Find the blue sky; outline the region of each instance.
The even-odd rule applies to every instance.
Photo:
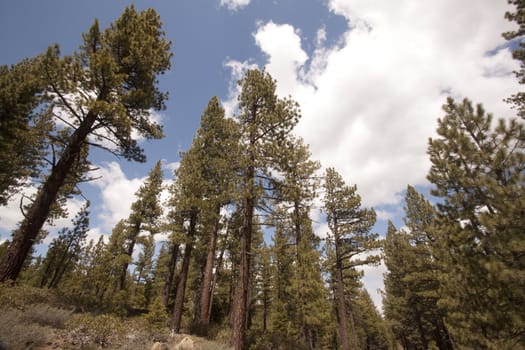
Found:
[[[109,234],[113,225],[128,214],[133,194],[156,161],[164,160],[166,178],[170,178],[180,150],[186,150],[199,124],[201,114],[211,96],[217,95],[230,113],[233,109],[237,90],[234,82],[245,69],[254,65],[265,68],[277,79],[279,95],[285,96],[289,94],[301,104],[303,117],[296,131],[311,147],[313,157],[326,166],[334,166],[350,184],[356,183],[365,205],[375,207],[379,215],[377,229],[382,235],[388,218],[401,225],[403,191],[409,183],[427,193],[429,186],[425,179],[429,165],[426,153],[427,140],[434,134],[437,118],[442,115],[440,108],[448,95],[458,98],[469,97],[475,102],[481,102],[498,117],[510,117],[514,114],[502,100],[520,89],[512,73],[517,67],[500,33],[513,27],[502,16],[508,8],[505,1],[481,0],[473,2],[399,0],[239,0],[113,1],[19,0],[0,2],[0,64],[13,64],[24,58],[39,54],[52,44],[59,43],[64,54],[71,54],[81,43],[81,33],[86,32],[96,17],[104,28],[122,13],[124,7],[133,3],[139,10],[151,6],[160,14],[167,37],[171,40],[174,53],[171,71],[161,78],[161,88],[171,94],[166,110],[161,113],[166,135],[164,140],[144,143],[149,161],[144,164],[130,163],[99,151],[92,152],[91,161],[99,167],[103,178],[95,183],[83,185],[85,195],[92,201],[91,236]],[[18,202],[16,197],[8,207],[0,207],[0,240],[7,238],[19,219]],[[366,268],[365,282],[377,303],[383,268]],[[72,216],[82,204],[79,200],[68,203]],[[321,236],[327,230],[321,223],[317,228]],[[57,226],[68,224],[69,220],[59,220]]]

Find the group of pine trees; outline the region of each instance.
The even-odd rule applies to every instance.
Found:
[[[57,45],[43,54],[9,67],[0,67],[0,142],[3,167],[0,174],[0,204],[4,205],[30,178],[41,182],[35,195],[21,202],[24,218],[9,241],[0,246],[0,282],[14,281],[53,289],[84,310],[125,315],[142,314],[158,326],[208,336],[228,335],[235,349],[512,349],[525,347],[525,192],[525,137],[523,120],[493,121],[480,105],[448,99],[438,123],[437,136],[429,141],[428,153],[432,165],[428,175],[436,201],[435,205],[409,185],[406,191],[404,227],[398,229],[390,222],[384,240],[371,231],[377,218],[373,209],[363,207],[356,186],[350,186],[333,167],[320,174],[320,164],[312,160],[307,145],[292,132],[300,117],[300,108],[292,99],[277,97],[275,80],[264,70],[248,70],[239,83],[241,90],[235,115],[229,117],[214,96],[203,111],[200,126],[189,149],[182,153],[164,204],[159,197],[165,186],[161,162],[157,162],[135,196],[129,216],[118,222],[106,239],[87,242],[90,202],[86,202],[69,227],[58,232],[44,257],[33,258],[32,246],[46,235],[43,224],[63,215],[66,199],[78,194],[78,183],[90,180],[88,154],[93,146],[142,163],[146,158],[135,137],[162,138],[162,127],[149,118],[152,110],[162,110],[167,95],[157,89],[157,77],[170,67],[170,43],[165,38],[158,15],[152,9],[138,12],[131,6],[108,28],[101,32],[97,20],[83,38],[83,44],[74,55],[61,57]],[[362,265],[379,264],[382,259],[386,267],[383,315],[379,313],[362,284]],[[506,16],[520,25],[519,31],[504,34],[509,40],[523,36],[523,1],[512,1],[518,10]],[[319,206],[329,228],[323,240],[315,234],[311,212]],[[508,98],[523,119],[522,94]],[[523,80],[523,51],[519,48],[514,55],[522,64],[518,77]]]

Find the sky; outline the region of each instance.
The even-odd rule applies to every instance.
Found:
[[[97,18],[103,28],[120,16],[126,6],[134,4],[138,11],[152,6],[159,14],[174,53],[171,70],[160,78],[160,89],[170,92],[167,108],[157,116],[164,126],[166,137],[162,140],[141,143],[149,160],[144,164],[132,163],[100,151],[92,151],[90,160],[99,168],[96,174],[100,179],[82,186],[83,193],[91,202],[91,238],[109,234],[117,221],[128,216],[135,192],[157,160],[163,160],[165,177],[168,182],[179,159],[179,152],[187,150],[198,127],[203,110],[212,96],[218,96],[229,115],[234,113],[238,89],[236,82],[247,68],[264,67],[277,80],[277,92],[281,97],[290,96],[301,105],[302,117],[294,132],[309,144],[313,159],[320,161],[323,167],[335,167],[349,184],[356,184],[364,206],[374,207],[378,215],[377,233],[384,235],[387,220],[393,220],[398,227],[402,226],[404,190],[409,183],[427,195],[431,186],[425,178],[430,165],[426,152],[429,137],[434,137],[438,118],[444,116],[441,108],[447,96],[481,103],[497,118],[509,118],[516,115],[503,100],[520,89],[513,72],[518,68],[501,33],[515,27],[504,18],[505,11],[513,10],[504,1],[402,0],[189,0],[114,1],[18,0],[0,1],[0,65],[9,65],[42,52],[50,45],[58,43],[64,56],[73,53],[81,43],[81,36]],[[5,240],[21,218],[18,198],[14,198],[7,207],[0,207],[0,241]],[[364,283],[377,305],[381,305],[380,294],[384,265],[365,268]],[[68,202],[69,214],[73,217],[83,203],[81,198]],[[320,236],[326,235],[327,227],[320,219],[315,227]],[[55,224],[56,228],[69,225],[71,219],[60,219]],[[44,243],[51,242],[53,232]]]

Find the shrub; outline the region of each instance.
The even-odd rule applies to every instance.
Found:
[[[124,336],[125,330],[120,319],[114,316],[103,314],[105,315],[94,316],[87,314],[83,314],[74,316],[71,321],[67,324],[72,344],[82,347],[90,345],[97,345],[101,347],[107,347],[114,343],[119,343]]]
[[[16,286],[12,286],[8,283],[0,283],[0,306],[14,307],[22,309],[33,304],[43,304],[60,305],[54,293],[48,289],[37,288],[24,285]]]
[[[36,323],[41,325],[48,326],[55,328],[64,328],[65,324],[72,316],[72,311],[70,311],[54,307],[44,304],[35,304],[25,308],[23,315],[24,320],[29,323]]]
[[[48,343],[53,338],[53,331],[51,327],[35,323],[27,322],[28,312],[19,309],[7,307],[1,307],[0,310],[1,317],[0,318],[0,344],[7,349],[31,349],[40,347]]]

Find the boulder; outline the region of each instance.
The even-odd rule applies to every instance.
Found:
[[[193,350],[195,349],[194,345],[194,341],[189,337],[184,337],[181,342],[176,345],[174,349],[175,350]]]
[[[155,342],[152,347],[151,350],[169,350],[169,348],[168,344],[159,342]]]

